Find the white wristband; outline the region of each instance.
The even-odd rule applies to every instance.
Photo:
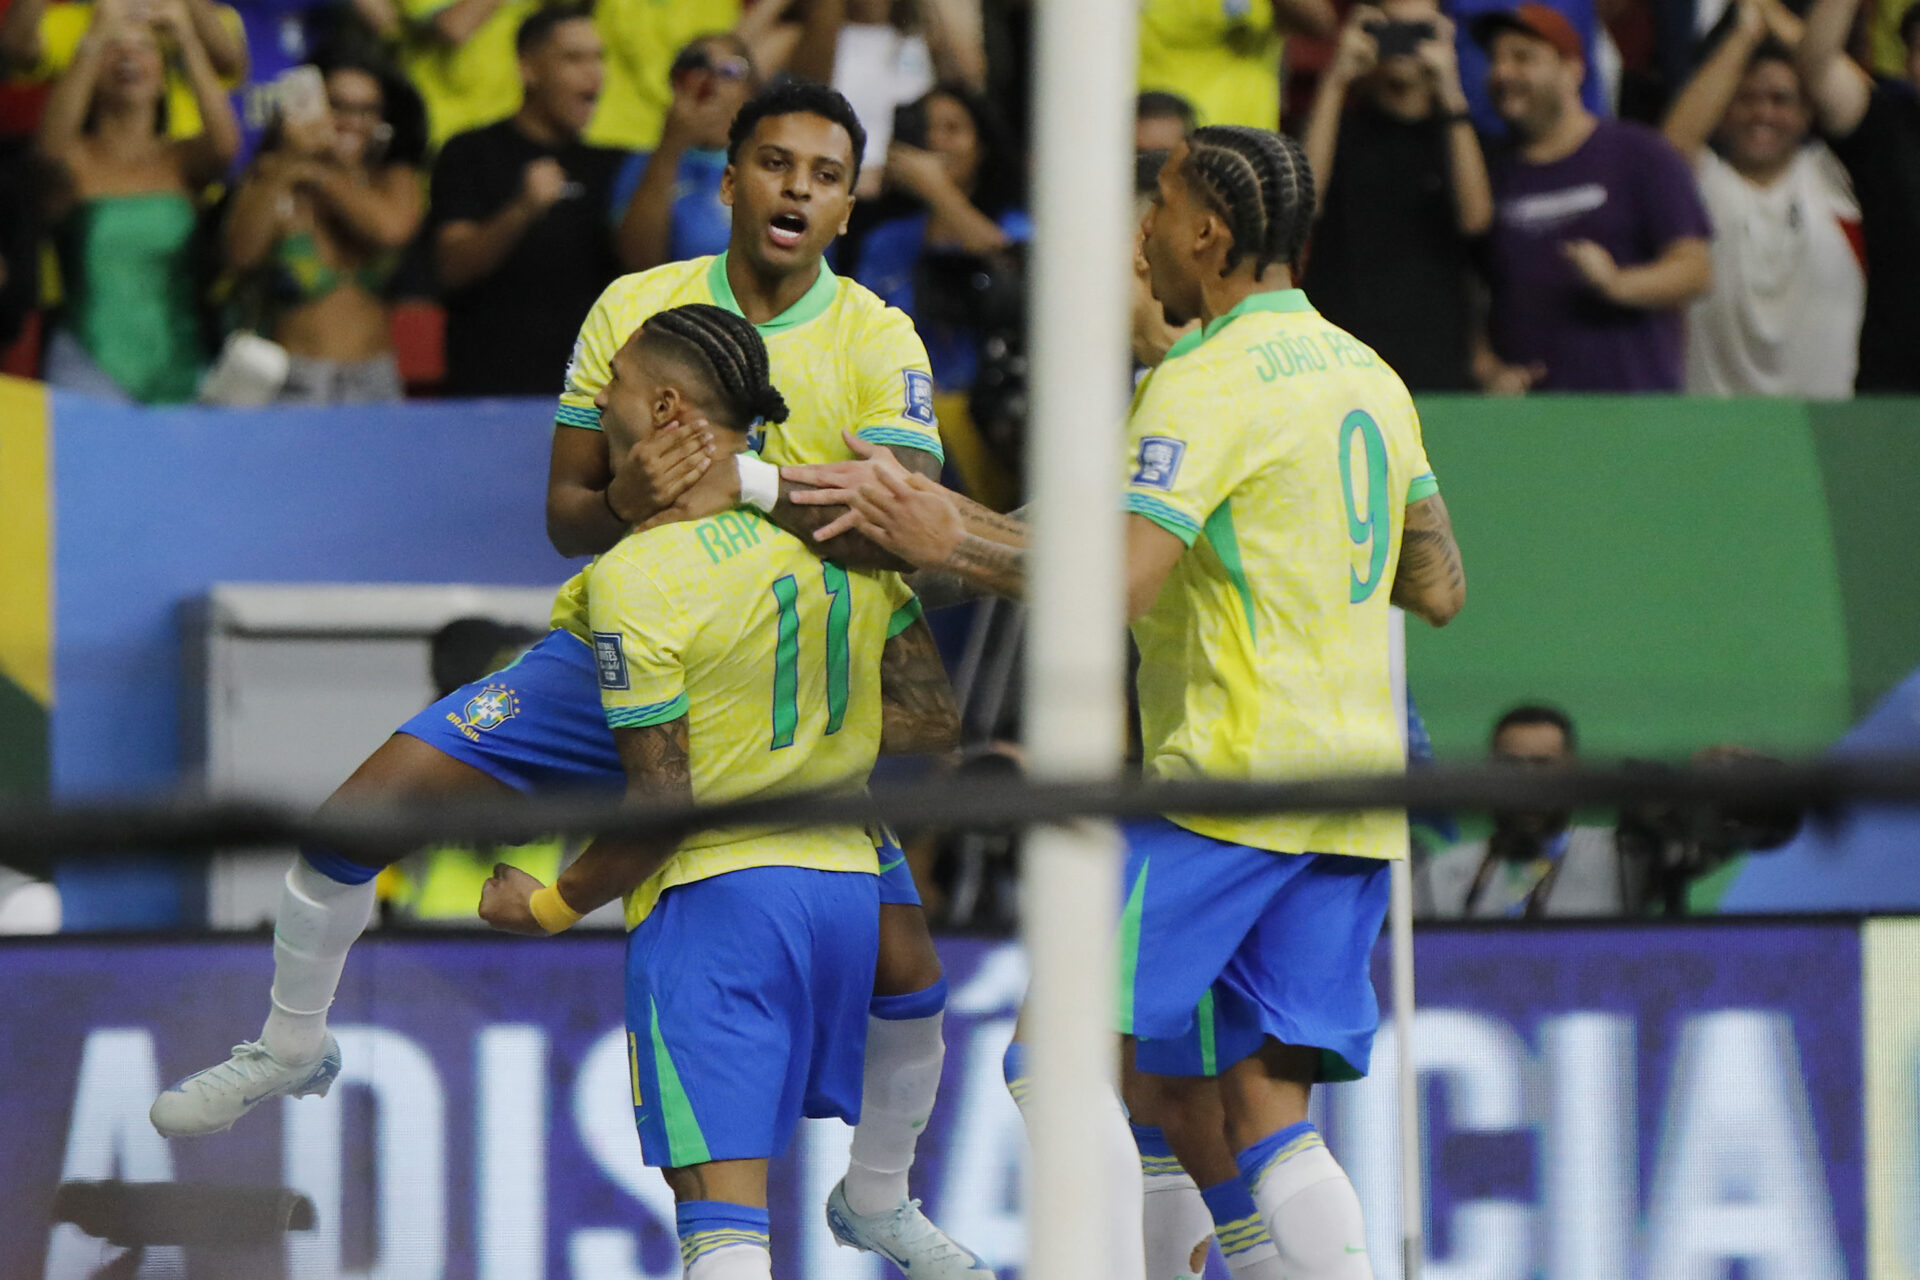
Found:
[[[771,513],[779,499],[780,471],[777,466],[745,453],[736,455],[740,494],[740,501],[765,513]]]

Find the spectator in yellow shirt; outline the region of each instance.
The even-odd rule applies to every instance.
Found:
[[[71,65],[93,18],[93,3],[83,0],[13,0],[0,21],[0,69],[15,82],[50,83]],[[237,10],[213,0],[187,0],[185,12],[222,86],[231,91],[245,82],[249,66],[243,22]],[[206,130],[194,92],[182,66],[171,60],[166,70],[166,122],[169,137],[182,140],[197,137]],[[129,4],[129,20],[145,23],[154,7],[150,4]]]
[[[590,144],[650,153],[658,145],[673,96],[669,71],[677,53],[699,36],[731,31],[741,19],[741,0],[599,0],[593,12],[606,52],[606,75],[599,107],[584,139]]]
[[[1338,23],[1331,0],[1141,0],[1138,81],[1141,91],[1162,91],[1179,95],[1194,106],[1200,125],[1246,125],[1270,130],[1278,127],[1280,115],[1280,59],[1284,34],[1294,31],[1323,37],[1332,33]]]
[[[430,149],[436,150],[452,135],[509,117],[520,108],[522,92],[515,38],[521,22],[542,6],[539,0],[399,0],[393,28],[379,34],[401,36],[401,66],[427,106]]]
[[[743,10],[742,0],[595,0],[594,19],[606,50],[606,76],[599,108],[584,138],[587,144],[650,153],[659,145],[673,97],[671,70],[677,54],[698,37],[731,33],[746,45],[749,61],[766,77],[784,70],[800,79],[832,84],[837,41],[846,18],[846,0],[759,0]]]

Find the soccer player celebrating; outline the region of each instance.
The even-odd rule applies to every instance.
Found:
[[[607,288],[582,326],[557,412],[547,498],[549,536],[564,555],[600,553],[649,520],[711,514],[740,500],[793,530],[816,527],[820,514],[782,498],[776,464],[849,457],[842,433],[888,453],[915,474],[936,475],[942,457],[926,355],[909,319],[827,267],[822,254],[848,222],[865,134],[843,97],[818,85],[788,84],[767,89],[744,106],[734,121],[722,194],[734,209],[728,252],[621,278]],[[492,791],[626,786],[626,776],[601,711],[584,573],[561,588],[550,633],[510,669],[457,691],[402,726],[336,793],[330,803]],[[838,1240],[880,1253],[920,1277],[954,1280],[986,1269],[927,1220],[907,1195],[907,1171],[935,1098],[944,1054],[941,1030],[947,988],[904,857],[887,849],[881,874],[881,950],[870,1013],[865,1118],[855,1133],[848,1176],[829,1197],[829,1218]],[[291,869],[276,921],[273,1000],[261,1039],[161,1094],[152,1121],[168,1137],[219,1132],[265,1097],[324,1092],[339,1071],[338,1052],[324,1024],[349,948],[368,920],[378,867],[407,853],[397,848],[385,856],[306,849]],[[636,441],[616,470],[595,401],[608,382],[613,356],[649,316],[693,302],[715,306],[751,321],[764,343],[774,384],[786,389],[792,418],[764,434],[765,462],[750,452],[721,456],[713,433],[696,419]],[[851,563],[873,548],[858,537],[813,545]]]
[[[769,1278],[766,1161],[783,1153],[802,1114],[858,1120],[867,1008],[878,950],[878,892],[873,839],[859,827],[800,830],[755,828],[703,832],[678,842],[597,840],[550,888],[503,864],[484,892],[481,914],[498,927],[529,934],[555,933],[622,893],[630,927],[625,1003],[643,1158],[663,1170],[675,1194],[682,1255],[689,1280]],[[939,664],[906,630],[919,608],[897,576],[845,571],[749,509],[633,532],[587,570],[584,594],[598,661],[598,683],[631,797],[668,804],[763,797],[792,790],[863,786],[883,734],[881,667]],[[729,452],[744,451],[749,424],[785,420],[786,402],[768,382],[766,354],[750,322],[717,306],[693,304],[655,313],[619,351],[597,400],[614,454],[691,410],[705,416]],[[928,748],[950,747],[958,725],[949,700],[921,711],[895,701],[884,709],[889,731],[913,733]]]
[[[1320,317],[1290,283],[1315,208],[1311,173],[1296,143],[1260,129],[1208,126],[1171,153],[1143,229],[1153,291],[1174,323],[1201,320],[1139,389],[1130,418],[1132,466],[1126,490],[1128,611],[1142,656],[1138,681],[1146,766],[1156,778],[1280,778],[1404,767],[1389,678],[1389,601],[1443,626],[1465,601],[1461,562],[1404,384],[1371,350]],[[1407,855],[1404,816],[1375,813],[1221,818],[1174,814],[1128,828],[1120,1030],[1129,1037],[1124,1090],[1150,1183],[1175,1160],[1198,1184],[1230,1259],[1264,1227],[1279,1255],[1235,1271],[1301,1280],[1358,1280],[1369,1275],[1359,1205],[1349,1181],[1306,1118],[1312,1083],[1364,1074],[1378,1015],[1367,962],[1388,906],[1388,860]],[[1012,596],[1023,589],[1024,530],[877,456],[866,462],[789,469],[790,478],[822,487],[801,499],[850,505],[822,534],[858,529],[910,561]]]

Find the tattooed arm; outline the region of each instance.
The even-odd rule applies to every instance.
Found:
[[[680,806],[692,802],[688,718],[684,715],[670,722],[637,729],[613,729],[612,733],[628,779],[626,799],[664,808]],[[599,837],[559,877],[555,885],[567,905],[583,914],[620,897],[652,875],[678,847],[677,839],[629,840]]]
[[[836,531],[823,540],[815,534],[844,515],[845,507],[805,504],[794,502],[794,493],[804,493],[814,486],[783,479],[780,485],[780,497],[770,518],[780,528],[800,538],[818,555],[854,569],[908,571],[912,566],[881,548],[859,530]],[[930,451],[894,446],[886,450],[910,473],[936,479],[940,472],[940,462]]]
[[[983,598],[991,593],[953,572],[935,569],[913,571],[906,579],[925,609],[930,611],[951,607]],[[976,525],[964,507],[961,514],[970,531],[985,537],[1004,535],[1011,541],[1011,534],[1017,529],[1023,537],[1028,508],[1024,506],[1006,514],[994,513],[983,507],[977,509],[993,517],[991,525]]]
[[[883,713],[881,751],[887,754],[936,754],[952,751],[958,747],[960,728],[958,708],[931,633],[924,619],[916,619],[910,626],[887,641],[882,657],[881,669]]]
[[[557,879],[553,888],[566,908],[582,916],[622,896],[657,871],[678,848],[678,839],[662,838],[634,840],[598,836]],[[612,732],[628,778],[627,798],[670,807],[690,803],[692,794],[688,749],[688,719],[684,715],[671,722],[639,729],[616,729]],[[503,862],[484,885],[478,914],[497,930],[531,936],[544,936],[549,930],[534,913],[534,896],[547,891],[535,877]]]
[[[1445,626],[1463,608],[1466,586],[1460,550],[1454,537],[1448,511],[1441,496],[1437,492],[1407,506],[1402,545],[1391,597],[1393,603],[1436,627]]]

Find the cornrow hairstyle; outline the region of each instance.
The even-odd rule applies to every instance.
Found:
[[[1252,256],[1257,274],[1275,262],[1295,267],[1308,238],[1315,206],[1314,178],[1304,151],[1292,138],[1264,129],[1235,125],[1204,126],[1193,133],[1183,172],[1190,188],[1225,220],[1234,238],[1222,274],[1231,273],[1245,256]]]
[[[688,304],[656,313],[642,324],[640,332],[644,341],[668,343],[697,370],[703,371],[735,429],[744,430],[761,421],[782,423],[790,416],[786,400],[771,383],[768,353],[758,331],[742,316],[711,304]]]
[[[827,86],[799,80],[787,80],[774,83],[746,102],[737,113],[730,128],[727,155],[728,164],[737,163],[739,151],[761,121],[768,118],[794,114],[813,114],[839,125],[848,133],[852,144],[851,171],[848,180],[849,191],[857,184],[868,135],[845,96]]]

